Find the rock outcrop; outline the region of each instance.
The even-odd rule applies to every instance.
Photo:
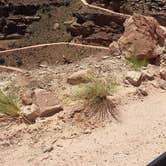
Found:
[[[142,15],[136,14],[133,15],[133,16],[126,20],[124,24],[125,30],[124,34],[121,37],[118,41],[118,44],[121,51],[123,55],[127,58],[135,57],[141,59],[152,59],[157,57],[162,54],[163,49],[164,41],[165,38],[163,29],[161,29],[159,24],[158,23],[154,18],[150,17],[146,17]]]
[[[66,3],[62,1],[60,2],[47,1],[43,2],[31,3],[24,3],[22,0],[21,2],[5,1],[0,0],[0,40],[7,39],[17,39],[28,33],[27,28],[32,22],[41,20],[40,19],[40,16],[38,16],[37,11],[42,9],[43,11],[51,6],[59,7],[60,6],[67,5],[71,2],[70,1],[66,2]]]
[[[73,15],[75,19],[75,21],[72,21],[68,23],[67,27],[67,31],[78,41],[82,43],[88,44],[99,45],[109,46],[110,43],[114,41],[116,41],[120,38],[124,31],[123,22],[124,24],[125,19],[117,16],[97,13],[74,13]]]

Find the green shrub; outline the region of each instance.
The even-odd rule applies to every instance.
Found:
[[[18,116],[20,115],[20,111],[19,109],[10,97],[6,96],[0,89],[0,113],[5,114],[11,116]]]
[[[147,66],[149,62],[147,59],[139,59],[135,57],[133,57],[128,59],[127,59],[129,64],[131,67],[132,68],[135,70],[141,70],[141,68]]]

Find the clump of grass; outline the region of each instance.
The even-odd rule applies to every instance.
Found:
[[[137,71],[140,70],[141,70],[142,67],[146,67],[148,65],[149,61],[146,59],[139,59],[135,57],[133,57],[128,59],[127,59],[129,64],[131,67],[132,68]]]
[[[7,96],[0,90],[0,113],[10,116],[15,117],[15,116],[19,116],[20,115],[20,111],[19,109],[11,98]]]
[[[82,100],[85,108],[84,111],[86,115],[86,117],[93,118],[97,118],[98,120],[102,120],[102,121],[111,116],[112,117],[116,119],[117,119],[117,112],[115,104],[107,97],[111,95],[116,91],[117,83],[114,81],[108,80],[104,78],[100,78],[95,75],[90,75],[88,83],[80,84],[77,88],[76,87],[72,93],[73,99],[78,100]]]

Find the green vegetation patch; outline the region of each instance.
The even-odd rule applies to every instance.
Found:
[[[18,116],[20,115],[20,111],[19,109],[12,99],[6,95],[0,90],[0,113],[8,115],[13,117],[14,116]]]
[[[135,71],[141,70],[142,67],[146,67],[149,63],[150,62],[146,59],[139,59],[135,57],[134,57],[127,59],[128,63],[132,69],[137,70]]]

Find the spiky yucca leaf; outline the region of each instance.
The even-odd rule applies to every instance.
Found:
[[[10,97],[6,96],[0,89],[0,113],[5,114],[11,116],[18,116],[20,115],[20,111],[19,109]]]

